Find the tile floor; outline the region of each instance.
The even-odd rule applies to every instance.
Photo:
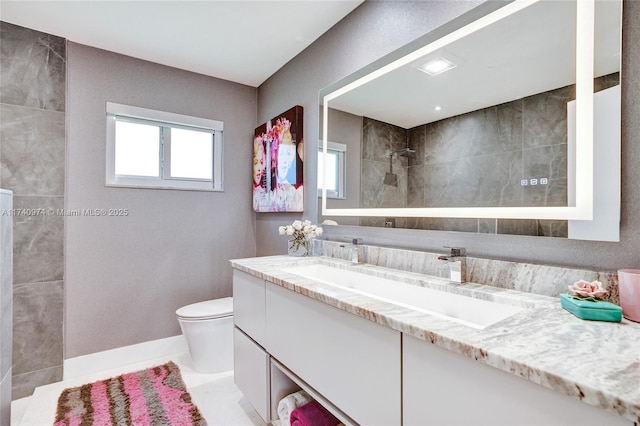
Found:
[[[11,426],[44,426],[53,424],[58,395],[67,387],[76,386],[165,363],[171,360],[179,366],[185,383],[194,401],[207,421],[209,426],[217,425],[224,426],[265,426],[265,424],[249,404],[234,383],[232,371],[215,374],[199,374],[194,371],[187,353],[176,354],[176,355],[153,359],[119,368],[55,383],[37,388],[31,397],[23,398],[12,402]]]

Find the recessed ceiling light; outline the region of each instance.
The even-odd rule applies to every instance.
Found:
[[[420,70],[432,76],[434,76],[449,70],[455,68],[457,65],[446,59],[441,57],[439,57],[428,62],[417,68]]]
[[[442,109],[441,106],[437,106],[433,109],[435,109],[435,111],[440,111]]]

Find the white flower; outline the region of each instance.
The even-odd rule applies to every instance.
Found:
[[[299,220],[295,220],[292,225],[295,230],[301,230],[303,227],[303,225],[301,221]]]
[[[286,234],[289,235],[293,235],[294,233],[294,227],[292,225],[288,225],[286,228]]]
[[[313,238],[318,236],[322,234],[322,229],[316,225],[310,225],[305,227],[303,230],[304,235],[309,238]]]
[[[278,229],[279,235],[284,235],[286,232],[286,227],[284,226],[280,226]]]
[[[304,220],[303,225],[304,226],[306,227],[311,225],[311,221],[309,220]]]

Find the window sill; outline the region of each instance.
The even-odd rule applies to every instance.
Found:
[[[172,190],[194,191],[209,192],[224,192],[224,189],[220,188],[213,188],[209,182],[202,186],[198,185],[191,185],[187,186],[178,184],[172,184],[166,181],[161,184],[128,183],[118,182],[105,184],[106,187],[140,189]]]

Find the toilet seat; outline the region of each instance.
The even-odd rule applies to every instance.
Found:
[[[191,320],[206,320],[227,317],[233,314],[233,297],[226,297],[223,298],[205,301],[192,304],[179,308],[176,312],[178,319]]]

